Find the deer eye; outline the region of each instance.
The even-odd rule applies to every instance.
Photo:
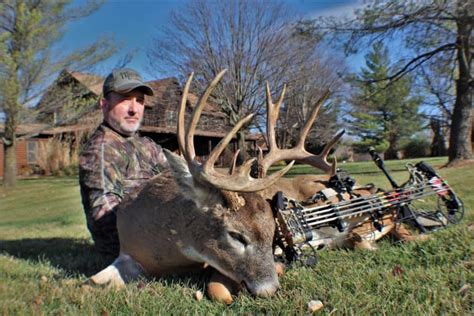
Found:
[[[242,233],[236,232],[229,232],[230,237],[237,241],[246,247],[250,242],[249,242],[248,238],[241,234]]]

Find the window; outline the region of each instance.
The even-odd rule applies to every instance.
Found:
[[[38,143],[37,141],[27,141],[27,163],[30,164],[36,164],[37,162]]]

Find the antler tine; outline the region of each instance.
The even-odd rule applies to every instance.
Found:
[[[185,149],[186,149],[185,142],[185,131],[184,127],[185,123],[185,113],[187,98],[189,91],[190,85],[193,78],[194,72],[191,72],[187,80],[184,88],[182,97],[180,107],[178,111],[177,132],[178,143],[180,152],[185,156],[185,158],[188,162],[192,161],[192,157],[187,155]]]
[[[304,148],[305,141],[308,134],[314,122],[318,115],[320,109],[325,100],[329,97],[330,92],[329,88],[328,90],[326,90],[322,97],[318,100],[313,108],[309,118],[308,119],[300,132],[298,144],[295,146],[299,148]]]
[[[236,165],[238,156],[240,152],[240,149],[237,149],[237,150],[234,154],[232,159],[231,166],[230,166],[228,174],[231,175],[233,175],[236,169]]]
[[[294,163],[294,160],[284,168],[264,178],[260,179],[256,179],[251,177],[250,175],[234,177],[230,179],[222,177],[222,174],[218,174],[215,172],[203,173],[205,172],[199,174],[201,180],[210,183],[221,190],[225,190],[239,192],[255,192],[260,191],[268,187],[273,184],[279,179],[287,172],[290,170]]]
[[[345,132],[345,130],[341,130],[326,144],[321,153],[320,154],[322,158],[323,156],[325,160],[329,153],[329,152],[344,134]]]
[[[227,146],[233,137],[242,126],[250,121],[254,116],[254,114],[250,114],[240,120],[232,129],[218,144],[212,151],[209,155],[206,161],[203,166],[203,172],[209,172],[214,169],[214,164],[217,159],[223,151]]]
[[[220,80],[227,70],[225,69],[216,75],[214,79],[208,86],[204,92],[199,99],[198,103],[195,107],[192,116],[192,118],[188,126],[186,134],[186,149],[185,151],[189,162],[193,161],[195,156],[194,141],[193,139],[196,128],[198,122],[203,109],[206,103],[208,98]]]
[[[257,172],[257,176],[260,178],[263,178],[264,176],[264,172],[260,163],[258,163],[257,168],[258,168]],[[257,161],[263,161],[263,151],[261,147],[257,145],[258,149]]]
[[[275,104],[274,104],[272,99],[270,89],[268,81],[266,84],[267,118],[267,138],[269,149],[271,152],[274,148],[276,151],[277,147],[275,133],[275,128],[279,115],[280,108],[286,91],[286,85],[284,85],[281,93],[279,98]]]

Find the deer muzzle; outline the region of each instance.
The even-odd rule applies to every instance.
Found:
[[[248,283],[244,281],[242,282],[245,287],[252,295],[259,297],[269,297],[273,296],[280,287],[279,281],[276,277],[275,280],[272,280],[268,282],[260,283]]]

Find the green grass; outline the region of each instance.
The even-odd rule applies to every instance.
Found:
[[[473,314],[473,289],[464,293],[459,292],[462,286],[474,283],[473,235],[474,207],[474,167],[469,166],[439,170],[466,204],[466,215],[462,223],[432,234],[433,238],[425,243],[398,244],[388,240],[379,241],[377,252],[342,250],[319,251],[318,264],[313,267],[293,265],[281,279],[282,289],[271,299],[254,298],[247,294],[240,294],[230,307],[205,299],[199,303],[192,298],[196,290],[204,291],[206,275],[162,279],[147,283],[131,283],[125,290],[113,291],[102,288],[82,286],[87,277],[108,264],[95,254],[86,228],[76,178],[50,178],[19,181],[18,188],[0,191],[0,314],[8,315],[51,314],[107,314],[112,315],[147,314],[255,314],[304,315],[308,301],[319,298],[324,304],[323,314],[349,314],[366,315],[371,314],[406,315]],[[388,182],[372,163],[348,163],[340,166],[349,172],[361,184],[373,182],[380,187],[389,189]],[[407,179],[407,173],[402,171],[406,162],[390,161],[386,163],[399,183]],[[290,176],[314,171],[306,166],[295,166]],[[439,166],[445,163],[445,159],[429,160],[432,165]]]

